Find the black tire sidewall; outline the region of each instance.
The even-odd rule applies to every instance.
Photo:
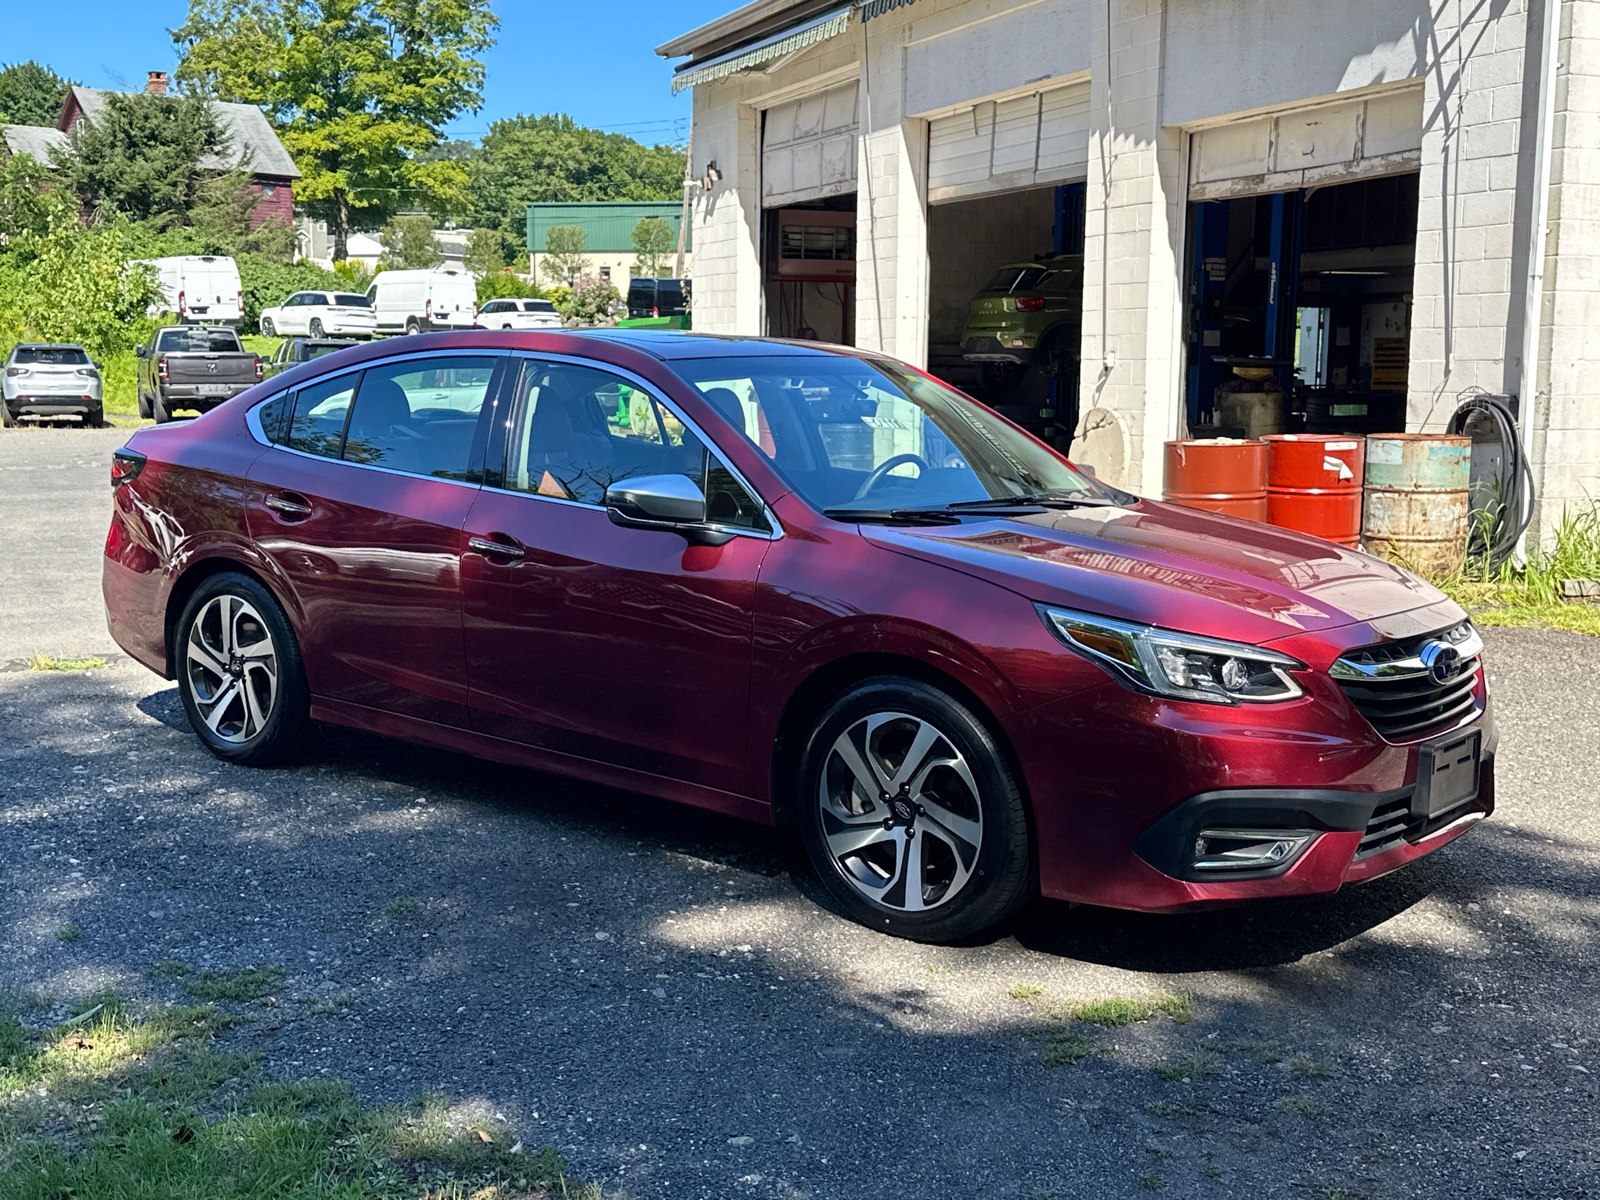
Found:
[[[243,765],[264,766],[290,759],[303,743],[309,720],[309,695],[297,639],[280,605],[268,589],[250,576],[226,571],[206,578],[190,596],[174,628],[173,664],[183,708],[195,734],[212,754],[222,760]],[[194,701],[182,653],[192,622],[208,602],[226,593],[250,602],[269,627],[279,658],[279,686],[275,706],[262,732],[246,743],[231,743],[217,737],[207,729]]]
[[[275,324],[272,319],[268,318],[258,323],[261,327],[262,336],[273,337],[277,336]]]
[[[828,891],[852,918],[871,928],[912,940],[944,943],[968,936],[998,923],[1033,895],[1037,885],[1026,805],[1016,775],[991,731],[966,705],[932,685],[904,677],[881,677],[863,681],[837,698],[819,717],[801,755],[796,804],[802,840],[813,866]],[[840,733],[871,713],[904,712],[932,723],[964,754],[979,785],[984,833],[974,874],[960,894],[946,904],[920,914],[903,913],[872,902],[846,881],[834,863],[823,839],[819,795],[821,776],[830,750]]]

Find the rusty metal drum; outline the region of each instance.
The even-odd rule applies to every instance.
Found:
[[[1465,557],[1469,526],[1470,437],[1438,434],[1384,434],[1367,437],[1363,537],[1367,551],[1403,565],[1426,577],[1443,578],[1461,566]]]
[[[1360,437],[1307,434],[1281,434],[1264,437],[1268,447],[1268,523],[1316,536],[1353,548],[1359,546],[1362,526],[1364,443]]]
[[[1260,521],[1267,519],[1267,445],[1261,440],[1206,439],[1169,441],[1165,445],[1165,471],[1163,497],[1169,503]]]

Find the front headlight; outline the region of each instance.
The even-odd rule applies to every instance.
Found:
[[[1145,692],[1182,699],[1224,704],[1280,702],[1297,698],[1304,692],[1288,672],[1307,666],[1290,656],[1255,646],[1175,632],[1040,604],[1036,606],[1047,626],[1063,643],[1106,667],[1123,682]]]

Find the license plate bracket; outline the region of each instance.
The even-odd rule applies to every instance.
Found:
[[[1479,790],[1481,768],[1482,730],[1474,729],[1425,744],[1419,750],[1416,786],[1412,798],[1412,816],[1432,818],[1473,798]]]
[[[212,396],[231,395],[234,389],[232,385],[226,384],[202,384],[197,386],[199,394],[205,396]]]

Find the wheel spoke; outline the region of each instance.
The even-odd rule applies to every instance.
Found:
[[[875,805],[880,795],[888,790],[887,778],[870,755],[864,758],[851,737],[852,730],[847,730],[834,742],[833,751],[850,771],[863,791],[863,797]],[[867,737],[870,744],[870,727]]]
[[[205,723],[212,733],[216,733],[221,720],[233,703],[239,696],[241,689],[239,682],[232,679],[212,701],[209,711],[205,714]]]
[[[241,688],[246,704],[248,715],[242,735],[245,739],[252,737],[266,726],[267,715],[262,711],[256,691],[247,678],[241,682]],[[268,709],[271,706],[269,698]]]
[[[240,645],[236,647],[236,651],[240,656],[248,659],[253,658],[266,658],[274,655],[274,648],[270,635],[265,635],[258,640],[247,645]]]
[[[903,832],[900,838],[900,860],[898,866],[899,877],[889,890],[891,895],[897,887],[901,894],[901,909],[910,912],[922,911],[925,907],[924,896],[924,857],[921,838],[905,836]]]
[[[197,622],[188,641],[187,650],[190,661],[198,664],[217,678],[226,678],[226,667],[204,645],[201,639],[199,626]]]
[[[220,632],[219,633],[221,656],[226,657],[231,656],[233,644],[233,597],[224,594],[218,598]]]
[[[958,815],[943,805],[924,795],[919,802],[924,810],[918,821],[918,827],[922,828],[926,822],[931,822],[942,832],[965,844],[965,848],[957,856],[975,852],[981,843],[982,828],[978,822]]]
[[[838,859],[857,853],[868,846],[895,840],[894,830],[885,829],[881,821],[875,821],[870,824],[850,825],[826,836],[830,851]]]
[[[886,788],[891,794],[899,791],[902,786],[910,783],[913,777],[919,774],[919,769],[936,743],[942,740],[937,730],[927,722],[920,722],[912,743],[899,768],[890,780]]]

